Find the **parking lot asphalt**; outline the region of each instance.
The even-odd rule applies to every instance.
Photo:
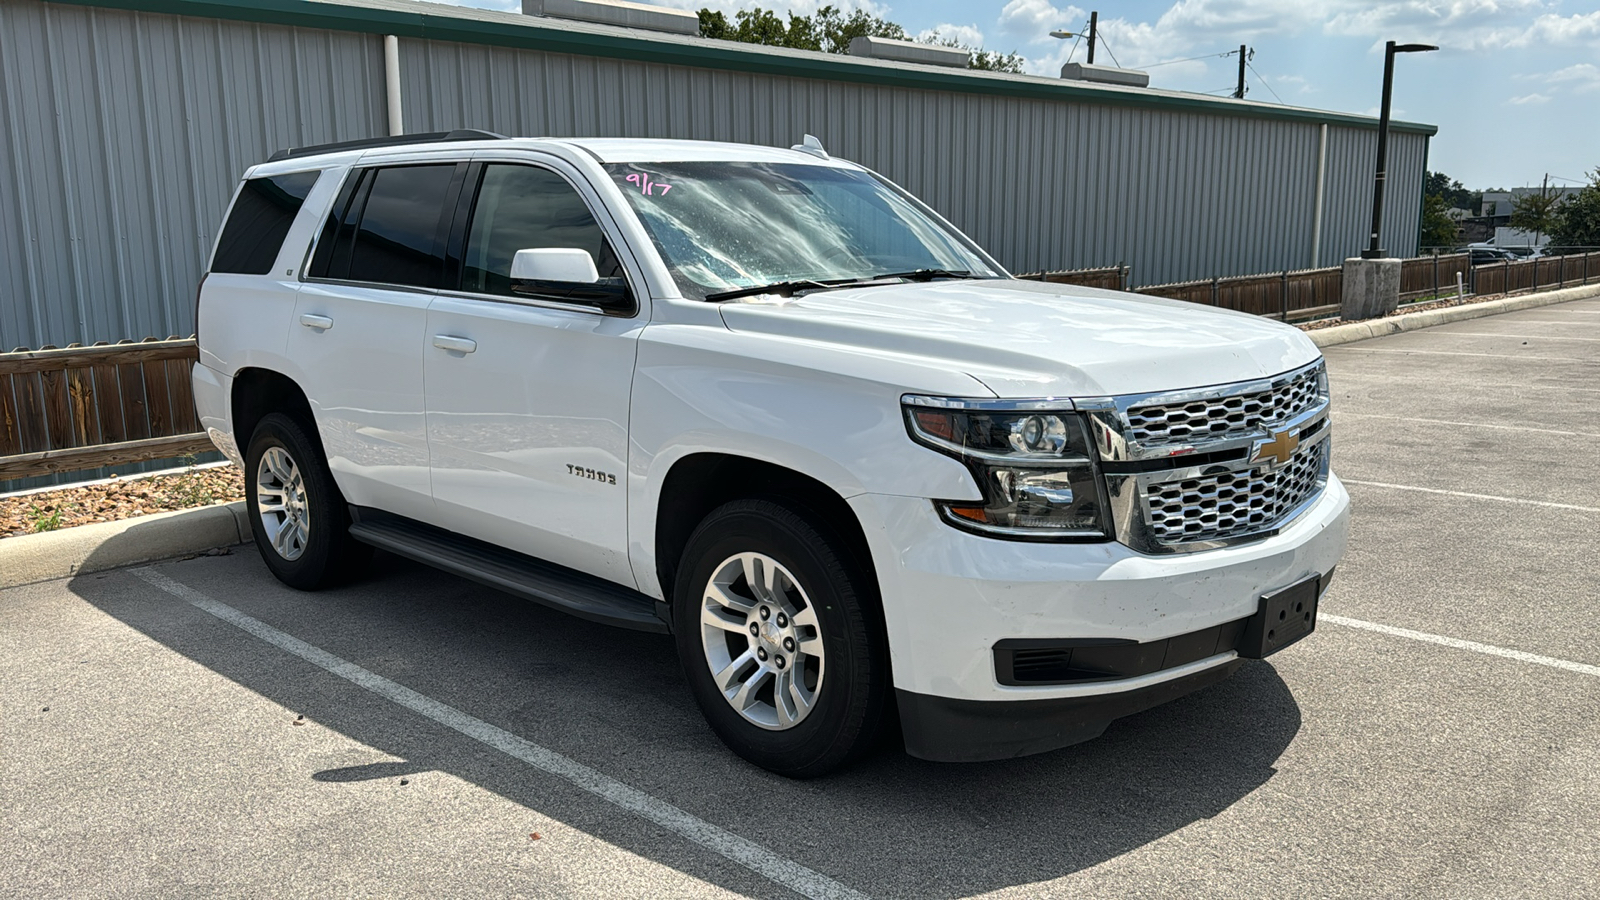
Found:
[[[320,594],[296,593],[272,580],[253,549],[0,591],[0,883],[11,896],[225,895],[229,896],[832,897],[1503,897],[1600,896],[1600,554],[1600,301],[1580,301],[1329,348],[1336,421],[1334,464],[1353,496],[1353,538],[1312,637],[1208,690],[1115,724],[1099,741],[1002,764],[938,765],[888,749],[848,772],[815,782],[790,782],[738,761],[706,729],[685,688],[669,638],[594,626],[387,555],[359,585]]]

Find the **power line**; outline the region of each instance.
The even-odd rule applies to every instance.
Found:
[[[1208,54],[1200,56],[1188,58],[1165,61],[1143,66],[1140,68],[1147,69],[1167,65],[1213,58],[1219,58],[1231,55],[1238,51],[1228,51],[1228,52]]]
[[[1105,48],[1107,54],[1111,56],[1112,61],[1116,64],[1118,68],[1121,68],[1120,63],[1116,58],[1105,39],[1105,35],[1097,30],[1097,39],[1101,46]]]
[[[1287,105],[1266,80],[1258,71],[1254,69],[1253,65],[1247,59],[1246,65],[1253,74],[1255,74],[1259,82],[1268,89],[1271,94],[1277,99],[1280,104]]]
[[[1082,26],[1076,34],[1073,45],[1070,49],[1066,62],[1071,63],[1072,59],[1081,40],[1086,26]]]

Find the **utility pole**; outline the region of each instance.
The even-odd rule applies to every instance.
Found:
[[[1095,55],[1097,36],[1097,19],[1098,15],[1097,11],[1091,11],[1089,23],[1088,38],[1088,49],[1087,63],[1092,66],[1095,61]]]
[[[1246,45],[1240,45],[1238,52],[1239,56],[1238,77],[1236,90],[1234,96],[1237,99],[1244,99],[1246,92],[1246,65],[1247,59],[1246,54],[1247,50]]]

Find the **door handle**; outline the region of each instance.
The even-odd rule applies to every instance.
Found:
[[[435,335],[432,342],[434,347],[448,351],[459,352],[465,354],[474,352],[477,346],[475,341],[467,338],[447,335]]]
[[[316,329],[325,330],[333,328],[333,321],[331,317],[311,314],[303,314],[299,316],[299,322],[304,326]]]

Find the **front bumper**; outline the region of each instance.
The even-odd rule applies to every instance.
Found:
[[[1325,491],[1299,519],[1273,536],[1251,543],[1191,553],[1148,556],[1119,543],[1076,544],[1015,542],[968,534],[940,521],[931,501],[870,493],[850,499],[871,548],[883,598],[895,687],[900,692],[908,749],[931,758],[987,758],[1032,752],[1091,738],[1100,731],[1083,724],[1095,715],[1114,712],[1097,723],[1100,730],[1113,718],[1139,710],[1144,697],[1169,698],[1223,678],[1238,664],[1233,651],[1132,678],[1075,684],[1007,685],[997,677],[994,648],[1001,641],[1021,639],[1120,639],[1144,643],[1187,635],[1254,616],[1263,595],[1332,570],[1343,554],[1348,534],[1348,495],[1339,480],[1331,475]],[[957,726],[994,733],[992,754],[973,756]],[[1019,728],[1030,719],[1041,723],[1045,737],[1022,739]],[[972,703],[1004,705],[991,712],[976,713]],[[951,745],[953,755],[936,750],[940,739]]]
[[[1146,710],[1228,678],[1243,662],[1231,653],[1226,660],[1199,662],[1161,680],[1129,679],[1140,684],[1127,686],[1118,692],[1077,697],[1007,701],[981,701],[954,699],[900,690],[896,692],[906,751],[914,757],[940,762],[970,762],[1021,757],[1077,744],[1100,736],[1113,720]]]

